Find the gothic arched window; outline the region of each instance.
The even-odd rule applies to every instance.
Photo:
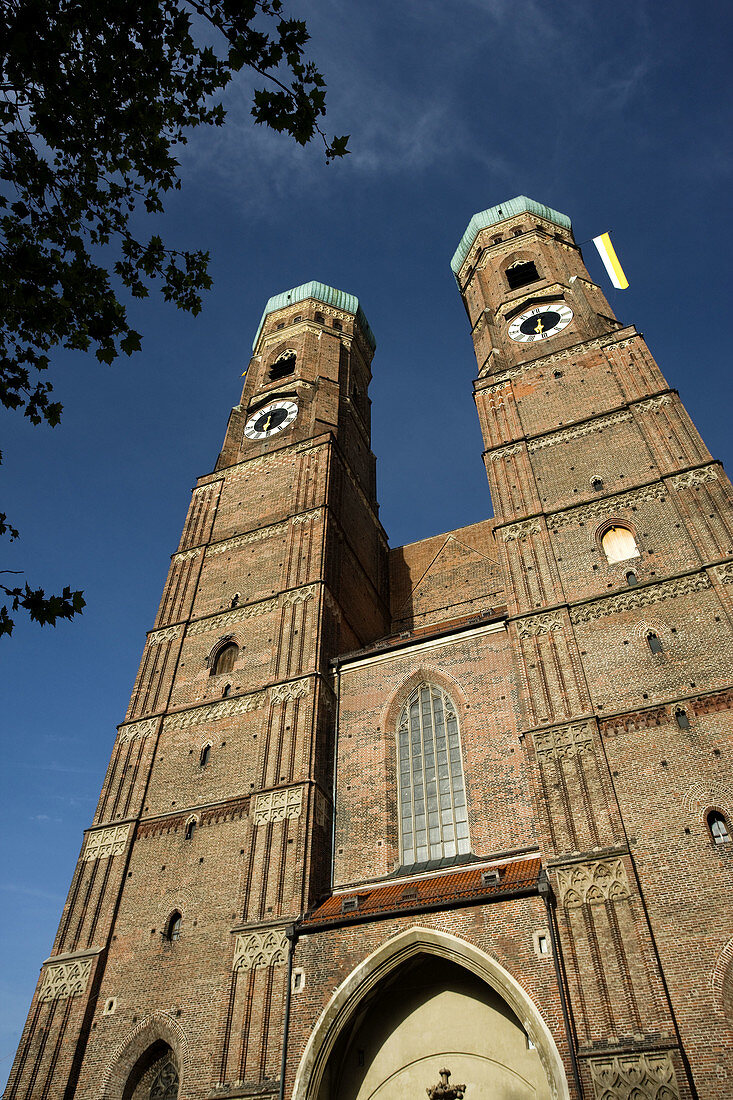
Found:
[[[534,262],[517,260],[505,272],[508,284],[511,290],[517,289],[536,281],[540,278]]]
[[[731,836],[728,828],[728,824],[724,815],[717,811],[710,811],[707,816],[707,823],[714,842],[717,845],[727,844],[731,842]]]
[[[236,644],[230,642],[221,647],[216,654],[212,666],[211,674],[216,675],[231,671],[238,653],[238,648]]]
[[[608,528],[601,537],[601,545],[609,563],[614,563],[640,556],[638,548],[632,531],[627,527],[614,525]]]
[[[271,381],[275,381],[294,373],[296,364],[296,355],[294,351],[287,351],[279,356],[272,365],[269,372],[269,377]]]
[[[397,732],[399,775],[401,864],[406,865],[468,853],[470,849],[466,801],[457,715],[453,701],[443,690],[432,684],[422,683],[411,693],[400,715]]]

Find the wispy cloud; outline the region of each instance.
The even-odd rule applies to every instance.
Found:
[[[56,903],[64,901],[63,895],[31,887],[27,887],[17,883],[7,882],[6,883],[0,882],[0,891],[17,896],[27,897]]]

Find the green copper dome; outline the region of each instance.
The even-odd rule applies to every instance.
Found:
[[[543,204],[537,202],[525,196],[518,196],[508,201],[492,207],[476,214],[472,217],[451,261],[452,272],[457,275],[478,234],[482,230],[521,213],[530,213],[541,217],[567,229],[571,229],[571,220],[565,215]]]
[[[357,297],[319,282],[312,281],[271,297],[266,304],[253,344],[253,350],[255,349],[268,314],[308,299],[315,299],[334,308],[355,315],[364,334],[373,351],[376,347],[376,342]]]

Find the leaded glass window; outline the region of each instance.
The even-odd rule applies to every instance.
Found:
[[[454,704],[446,693],[434,685],[423,683],[413,691],[401,713],[398,725],[398,741],[401,862],[406,865],[468,853],[470,844],[458,722]]]
[[[167,1061],[162,1067],[156,1075],[151,1085],[149,1096],[151,1100],[177,1100],[179,1088],[179,1079],[176,1067],[173,1062]]]

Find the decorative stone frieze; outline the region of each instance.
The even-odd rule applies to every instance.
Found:
[[[291,521],[293,525],[298,525],[305,524],[317,518],[321,513],[320,507],[306,512],[301,513],[293,517]]]
[[[674,403],[674,394],[668,393],[652,398],[637,402],[633,407],[642,411],[652,411],[664,406],[670,405]]]
[[[253,815],[254,825],[260,825],[275,822],[280,822],[286,819],[294,819],[301,816],[303,799],[303,786],[276,790],[256,795]]]
[[[192,559],[198,555],[205,547],[200,546],[173,554],[173,561],[179,562]]]
[[[564,759],[592,753],[594,748],[593,731],[590,723],[585,722],[536,732],[532,735],[536,754],[539,759]]]
[[[602,430],[607,427],[620,423],[631,421],[633,418],[631,413],[624,410],[581,424],[532,440],[528,442],[528,450],[531,452],[587,435]]]
[[[506,445],[493,450],[490,455],[491,461],[498,461],[504,458],[517,454],[523,450],[524,444],[522,443],[516,443],[514,444]]]
[[[190,624],[187,631],[187,636],[195,636],[214,631],[219,631],[227,627],[247,620],[251,618],[271,612],[277,607],[277,599],[272,598],[255,603],[238,607]]]
[[[703,468],[687,471],[685,473],[677,475],[669,479],[674,488],[679,491],[707,482],[719,480],[719,472],[717,466],[711,465]]]
[[[275,704],[288,701],[288,700],[306,697],[309,693],[310,689],[309,678],[304,679],[271,686],[270,690],[270,703]]]
[[[639,731],[660,726],[669,720],[669,712],[667,707],[661,706],[632,711],[605,719],[599,719],[599,725],[604,736]]]
[[[629,898],[631,893],[623,860],[619,857],[568,866],[557,870],[558,892],[559,902],[566,908],[576,908],[586,904],[592,905],[610,901],[619,901]]]
[[[534,518],[513,524],[501,530],[502,539],[506,542],[514,541],[518,540],[523,541],[531,534],[540,532],[541,526],[538,519]]]
[[[111,857],[120,854],[124,851],[129,836],[131,824],[110,826],[98,829],[88,835],[83,851],[82,860],[87,861]]]
[[[585,623],[607,615],[637,609],[655,603],[711,587],[711,583],[707,574],[702,573],[672,580],[608,597],[572,608],[570,614],[571,620],[574,624]]]
[[[39,1001],[46,1002],[82,995],[86,989],[92,966],[92,958],[75,959],[57,963],[51,962],[47,964],[39,992]]]
[[[719,582],[725,584],[733,583],[733,562],[716,567],[715,570],[715,574]]]
[[[180,626],[176,625],[152,632],[148,635],[147,642],[148,647],[156,646],[177,637],[180,631]]]
[[[596,1100],[679,1100],[680,1094],[672,1061],[668,1052],[631,1054],[589,1060],[589,1064]]]
[[[283,606],[291,606],[301,602],[305,602],[313,598],[318,587],[314,584],[308,586],[288,591],[282,594],[280,601]]]
[[[207,549],[207,555],[211,556],[223,553],[243,545],[268,539],[283,533],[288,529],[288,522],[280,522],[219,542],[210,545]]]
[[[118,740],[121,743],[125,743],[148,736],[155,731],[158,720],[157,718],[150,718],[123,725],[119,727]]]
[[[574,523],[578,523],[610,516],[616,511],[630,508],[638,504],[652,500],[666,501],[666,496],[664,484],[656,483],[655,484],[625,493],[609,497],[551,515],[547,517],[548,526],[555,529]]]
[[[283,965],[287,961],[288,949],[288,943],[284,928],[277,928],[249,933],[236,935],[233,969],[250,971],[259,968]]]
[[[520,620],[516,622],[517,631],[520,638],[525,638],[545,635],[564,628],[564,621],[562,615],[559,613],[554,614],[550,613]]]
[[[229,698],[213,703],[167,716],[164,720],[163,727],[165,731],[188,728],[192,726],[211,721],[219,721],[226,718],[250,712],[265,705],[267,700],[267,692],[258,692],[253,694]]]

